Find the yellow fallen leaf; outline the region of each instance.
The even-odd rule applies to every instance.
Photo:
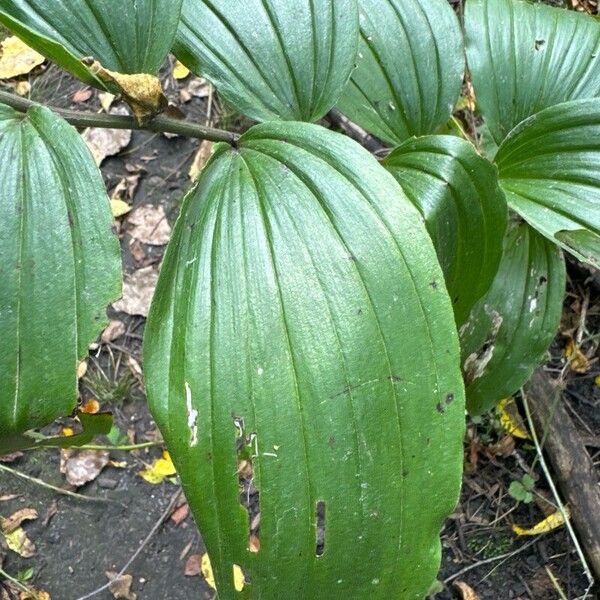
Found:
[[[522,439],[529,439],[530,437],[526,429],[522,418],[519,413],[518,408],[513,398],[508,398],[500,401],[497,406],[497,410],[499,414],[501,424],[506,431],[515,437]]]
[[[216,585],[209,555],[206,553],[202,555],[201,562],[201,572],[206,582],[211,588],[216,590]]]
[[[564,351],[564,354],[567,359],[572,370],[578,373],[584,373],[588,372],[591,366],[589,360],[576,344],[574,340],[570,340],[567,345]]]
[[[62,430],[62,435],[66,437],[70,437],[74,435],[74,431],[73,428],[69,427],[63,427]]]
[[[184,65],[179,61],[177,61],[173,69],[173,77],[177,80],[185,79],[190,74],[190,70]]]
[[[535,525],[531,528],[527,529],[521,527],[517,525],[513,525],[512,530],[513,528],[514,533],[520,536],[536,536],[541,534],[548,533],[562,526],[565,522],[562,512],[557,511]],[[565,512],[569,518],[570,514],[567,508],[565,506]]]
[[[595,377],[594,381],[596,386],[600,387],[600,375],[599,375]]]
[[[35,553],[35,545],[27,536],[23,528],[19,527],[8,534],[4,534],[4,538],[8,547],[17,554],[25,558],[31,558]]]
[[[139,474],[143,479],[152,484],[160,484],[166,477],[175,476],[176,471],[169,454],[167,450],[163,452],[163,457],[155,460],[153,464],[139,472]]]
[[[16,36],[12,36],[5,39],[0,45],[0,79],[8,79],[27,74],[37,66],[41,65],[46,60],[43,56],[28,46]]]
[[[114,218],[118,218],[125,215],[131,211],[131,206],[122,200],[118,199],[111,199],[111,207],[112,213]]]
[[[458,589],[461,594],[462,600],[480,600],[480,598],[472,588],[467,584],[461,581],[454,582],[454,587]]]
[[[234,586],[236,591],[239,592],[243,591],[245,584],[245,577],[242,570],[240,566],[236,564],[233,564],[233,572]]]

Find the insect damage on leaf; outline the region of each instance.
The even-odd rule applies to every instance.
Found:
[[[138,124],[143,125],[162,112],[168,107],[168,101],[163,92],[161,82],[156,76],[148,74],[124,74],[106,69],[97,61],[89,57],[81,60],[102,82],[119,89],[124,99],[131,108]]]

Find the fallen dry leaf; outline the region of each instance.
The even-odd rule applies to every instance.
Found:
[[[155,291],[158,279],[158,271],[152,265],[138,270],[132,274],[125,277],[123,289],[123,298],[112,305],[116,311],[124,312],[131,315],[138,315],[147,317],[152,299]]]
[[[10,36],[0,43],[0,79],[8,79],[27,74],[32,71],[35,67],[41,65],[46,58],[28,46],[16,36]]]
[[[88,364],[86,360],[83,360],[85,361],[81,361],[78,365],[77,372],[77,377],[78,379],[82,379],[86,374],[88,369]]]
[[[200,144],[188,173],[189,177],[192,181],[196,180],[211,156],[213,151],[214,143],[209,141],[204,140]]]
[[[458,589],[460,593],[463,600],[480,600],[479,596],[476,593],[469,585],[461,581],[456,581],[453,586]]]
[[[7,535],[13,532],[20,527],[23,522],[27,520],[34,520],[38,518],[38,512],[32,508],[24,508],[17,511],[9,517],[5,518],[0,517],[0,528],[3,534]]]
[[[102,92],[104,93],[99,93],[98,97],[103,110],[108,113],[113,103],[116,98],[116,96],[108,92]]]
[[[155,485],[161,483],[166,478],[176,475],[176,471],[170,456],[169,452],[165,450],[162,457],[157,459],[149,466],[138,473],[147,482]]]
[[[121,129],[88,128],[81,135],[88,146],[92,154],[97,165],[100,166],[105,159],[118,153],[130,143],[132,135],[131,130]],[[129,114],[125,107],[119,107],[109,110],[110,114],[116,114],[125,115]]]
[[[122,178],[113,191],[111,195],[111,199],[116,200],[125,200],[132,201],[138,186],[141,175],[139,172]]]
[[[104,450],[99,451],[95,450],[61,449],[60,470],[65,476],[69,484],[78,487],[96,479],[101,472],[108,463],[109,459],[109,452]]]
[[[176,61],[172,72],[173,76],[176,80],[181,80],[186,78],[190,74],[190,70],[184,65],[180,61]]]
[[[105,574],[110,581],[109,590],[115,599],[120,600],[136,600],[137,596],[134,592],[131,591],[131,587],[133,580],[132,576],[128,574],[118,576],[118,573],[110,571],[105,572]]]
[[[23,454],[22,452],[17,451],[9,454],[1,455],[0,458],[0,463],[9,463],[13,462],[24,455]]]
[[[535,525],[531,528],[523,528],[517,525],[513,525],[512,530],[519,536],[535,536],[550,532],[562,526],[565,522],[565,520],[562,512],[557,511],[552,514]],[[569,517],[569,511],[565,506],[565,512]]]
[[[131,206],[126,202],[120,199],[116,198],[111,198],[111,211],[114,218],[117,219],[127,214],[131,211]]]
[[[186,501],[183,504],[175,509],[170,516],[171,520],[177,525],[179,525],[188,517],[189,513],[189,506]]]
[[[210,84],[206,79],[197,77],[191,78],[186,86],[180,90],[180,99],[182,103],[188,103],[193,97],[202,98],[207,98],[210,94]]]
[[[197,554],[193,554],[188,557],[184,570],[184,575],[190,577],[197,576],[201,574],[201,565],[202,555]]]
[[[31,86],[30,82],[25,80],[20,80],[22,81],[17,81],[14,85],[14,89],[17,94],[21,96],[28,96],[31,91]]]
[[[101,335],[101,339],[102,343],[108,343],[113,341],[117,339],[126,333],[126,324],[119,320],[111,320]]]
[[[585,373],[589,371],[591,366],[590,361],[577,345],[575,341],[571,339],[568,343],[565,349],[564,354],[567,359],[572,370],[578,373]]]
[[[9,549],[24,558],[29,558],[35,555],[36,550],[35,545],[27,536],[23,528],[19,527],[9,534],[3,534],[4,538]]]
[[[87,87],[76,91],[71,98],[74,103],[83,103],[88,101],[92,97],[93,93],[91,88]]]
[[[519,412],[518,407],[513,398],[508,398],[500,401],[497,406],[497,410],[499,414],[501,424],[507,432],[516,437],[522,439],[529,439],[530,437],[522,417]]]
[[[171,235],[171,229],[162,206],[155,206],[150,204],[146,204],[137,208],[128,216],[127,221],[129,226],[128,231],[132,238],[136,239],[145,244],[159,246],[165,245],[169,242]]]
[[[100,410],[100,405],[97,399],[88,399],[81,407],[79,411],[88,414],[97,414]]]

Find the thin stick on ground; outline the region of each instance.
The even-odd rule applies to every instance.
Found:
[[[179,488],[171,498],[166,508],[141,544],[113,579],[107,583],[83,596],[80,597],[76,600],[87,600],[108,589],[113,581],[123,576],[135,560],[147,545],[165,521],[169,518],[179,499],[182,491]]]
[[[0,464],[0,470],[11,474],[59,494],[75,498],[82,501],[92,502],[113,503],[111,499],[83,495],[52,485],[40,479],[20,472],[5,465]]]
[[[561,513],[570,536],[582,565],[590,586],[594,585],[594,578],[591,571],[578,538],[570,520],[570,516],[565,507],[560,496],[544,457],[542,449],[533,419],[527,396],[522,388],[521,393],[529,428],[536,450],[539,462],[558,507]]]

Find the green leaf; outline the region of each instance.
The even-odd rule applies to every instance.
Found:
[[[576,12],[518,0],[467,0],[465,15],[465,33],[468,63],[475,89],[478,106],[498,145],[516,125],[528,117],[548,107],[573,99],[595,97],[600,93],[600,22],[589,16]]]
[[[507,234],[504,254],[498,274],[489,291],[475,306],[469,319],[460,332],[468,411],[477,415],[492,409],[499,401],[512,395],[528,380],[534,370],[542,361],[559,327],[565,288],[566,275],[563,254],[558,248],[526,224],[521,224]]]
[[[182,0],[78,0],[0,0],[0,22],[10,29],[35,49],[88,83],[103,88],[103,84],[80,62],[83,57],[92,57],[107,69],[121,73],[156,73],[165,59],[173,43],[180,15]]]
[[[109,413],[100,413],[94,414],[78,413],[78,417],[82,427],[82,432],[71,436],[64,436],[48,437],[33,431],[27,432],[23,434],[4,436],[0,441],[0,456],[8,453],[17,451],[48,447],[59,448],[69,448],[80,447],[90,443],[96,436],[109,434],[113,425],[112,415]]]
[[[515,128],[501,146],[496,157],[501,183],[510,207],[551,240],[557,243],[580,259],[600,268],[600,166],[598,160],[600,153],[600,99],[585,99],[561,104],[547,109],[533,116]]]
[[[0,437],[44,426],[58,417],[72,413],[77,399],[77,365],[106,323],[106,305],[119,297],[121,285],[120,251],[118,241],[112,230],[113,223],[108,199],[101,176],[87,148],[75,129],[47,109],[34,107],[26,116],[0,104],[0,257],[0,340]]]
[[[232,564],[239,565],[249,579],[243,598],[422,598],[435,577],[440,561],[439,527],[457,500],[461,468],[464,404],[452,310],[435,253],[419,215],[394,180],[365,149],[344,136],[304,123],[267,123],[244,133],[237,150],[220,147],[185,202],[166,256],[146,332],[144,359],[150,407],[167,443],[210,554],[220,597],[233,598]],[[240,500],[240,459],[252,460],[252,481],[260,496],[260,551],[248,552],[249,517]],[[324,540],[316,523],[324,520]]]
[[[242,2],[227,0],[184,0],[182,16],[174,51],[178,58],[195,73],[205,75],[216,87],[221,95],[236,109],[255,120],[293,120],[314,121],[324,116],[340,97],[354,67],[358,41],[358,13],[356,0],[249,0]]]
[[[507,210],[505,198],[498,185],[496,168],[477,154],[472,144],[453,136],[426,136],[405,142],[384,159],[383,164],[395,177],[408,197],[423,215],[444,273],[446,283],[454,308],[456,321],[459,326],[467,319],[473,306],[488,290],[497,272],[503,249],[503,243],[507,222]]]
[[[355,123],[394,146],[411,137],[434,133],[447,122],[458,99],[462,83],[465,63],[462,36],[457,18],[446,0],[359,0],[361,36],[358,65],[338,105],[339,109]]]

